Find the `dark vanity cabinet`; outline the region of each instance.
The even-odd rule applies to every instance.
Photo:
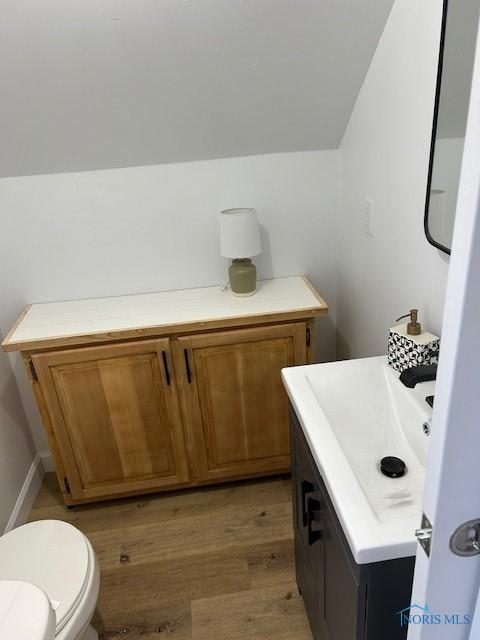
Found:
[[[396,612],[409,605],[410,600],[414,567],[414,557],[360,565],[355,562],[343,531],[292,407],[290,413],[296,570],[297,583],[304,600],[314,640],[404,640],[407,635],[407,626],[401,627],[399,617]]]

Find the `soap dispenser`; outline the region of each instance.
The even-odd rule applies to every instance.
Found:
[[[401,372],[414,366],[434,364],[438,362],[439,344],[439,337],[427,332],[422,332],[422,328],[418,318],[418,309],[412,309],[409,313],[397,319],[397,322],[405,318],[411,318],[408,323],[395,326],[389,330],[388,349],[388,362],[396,371]]]

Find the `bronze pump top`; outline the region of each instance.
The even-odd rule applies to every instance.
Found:
[[[418,309],[412,309],[409,313],[397,319],[399,321],[405,318],[410,317],[410,321],[407,325],[407,333],[410,335],[419,335],[422,333],[421,324],[418,320]]]

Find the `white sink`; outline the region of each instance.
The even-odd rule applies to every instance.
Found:
[[[434,382],[418,384],[415,389],[407,389],[399,380],[399,375],[388,365],[385,356],[284,369],[282,373],[284,383],[316,462],[343,527],[356,561],[362,563],[414,555],[416,550],[414,531],[419,525],[421,517],[421,504],[428,439],[423,430],[423,424],[431,419],[432,411],[424,397],[434,394]],[[400,478],[388,478],[380,472],[380,460],[387,456],[396,456],[406,463],[406,474]]]

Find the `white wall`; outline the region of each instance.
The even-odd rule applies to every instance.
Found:
[[[342,357],[359,357],[385,353],[387,329],[395,323],[395,319],[413,307],[419,307],[424,328],[440,332],[448,262],[448,257],[427,244],[423,229],[423,218],[437,66],[442,0],[396,0],[356,103],[340,149],[341,199],[341,215],[339,239],[338,322],[338,355]],[[373,198],[374,222],[374,237],[367,236],[361,228],[364,197]]]
[[[0,352],[0,535],[4,531],[11,516],[33,461],[34,457],[34,449],[25,414],[21,402],[16,382],[6,354]]]
[[[307,273],[332,308],[331,317],[320,320],[320,357],[331,360],[335,353],[334,320],[336,296],[336,204],[338,171],[336,150],[259,156],[210,161],[75,173],[0,179],[0,208],[4,235],[0,248],[2,263],[0,286],[0,327],[5,331],[14,321],[26,303],[64,299],[114,295],[217,284],[225,280],[227,262],[219,256],[218,213],[223,207],[256,206],[263,229],[263,254],[256,259],[260,278]],[[19,357],[13,357],[13,363],[31,425],[37,451],[45,451],[47,447]]]

